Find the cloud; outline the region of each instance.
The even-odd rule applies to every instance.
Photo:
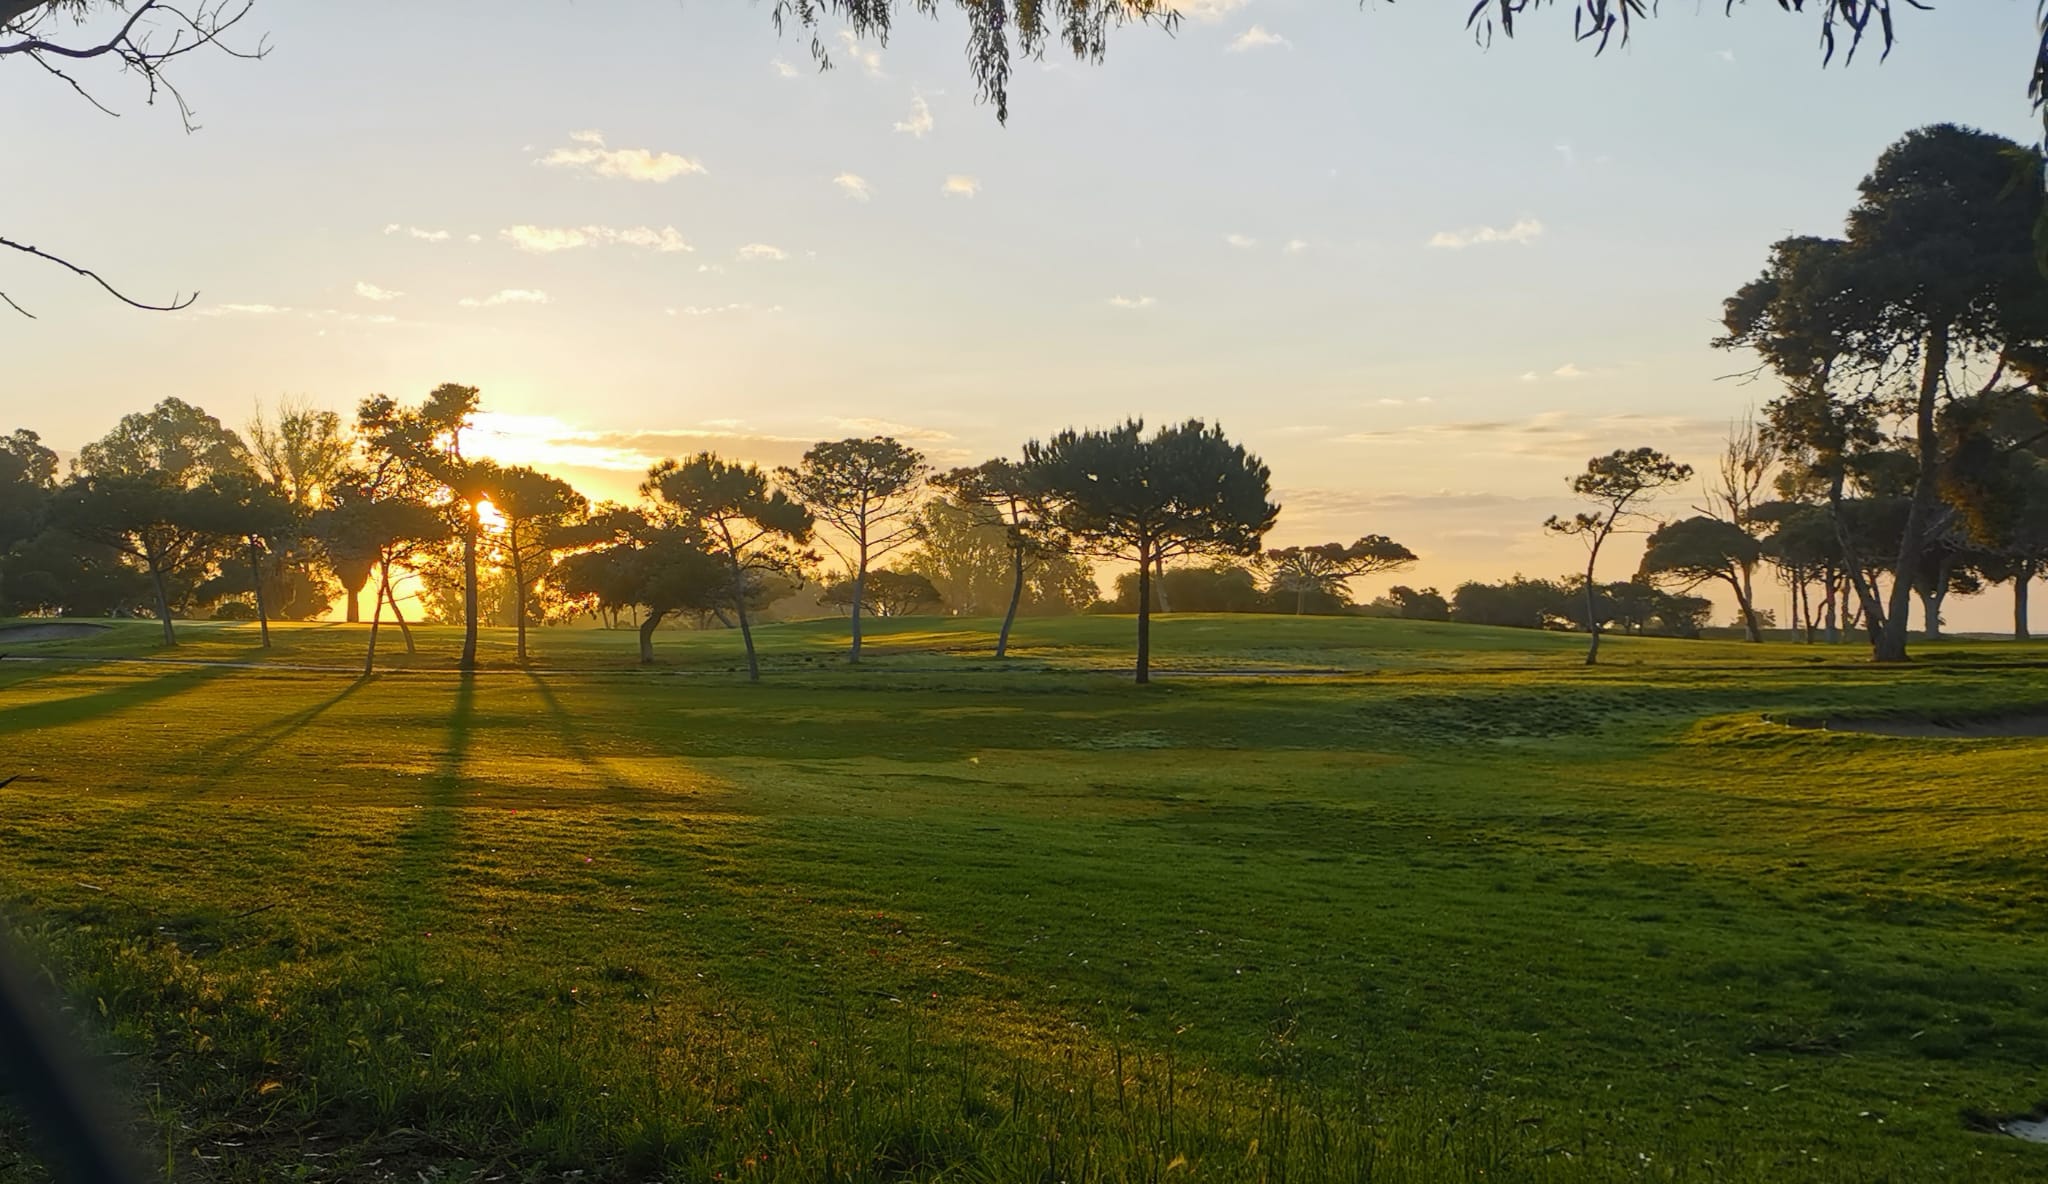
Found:
[[[1539,375],[1534,371],[1527,371],[1520,375],[1520,381],[1525,382],[1534,382],[1539,379]]]
[[[771,60],[770,66],[778,76],[785,79],[793,79],[800,76],[800,71],[795,67],[780,58]]]
[[[1306,240],[1295,238],[1287,241],[1282,249],[1289,254],[1299,254],[1304,252],[1311,246]]]
[[[867,76],[880,78],[884,76],[879,49],[867,47],[851,30],[839,30],[838,36],[845,54],[860,64]]]
[[[388,302],[402,297],[404,292],[385,289],[365,281],[357,281],[354,286],[354,292],[360,297],[377,302]]]
[[[627,245],[663,252],[689,252],[694,250],[672,226],[658,230],[643,226],[624,229],[592,225],[580,227],[544,227],[522,224],[500,230],[500,237],[522,250],[534,253],[549,253],[603,244]]]
[[[1577,160],[1574,146],[1569,142],[1560,142],[1553,145],[1554,150],[1559,154],[1566,167],[1576,166]]]
[[[1592,452],[1645,444],[1679,450],[1709,451],[1719,447],[1727,431],[1724,420],[1676,416],[1656,416],[1633,413],[1594,415],[1553,410],[1520,419],[1441,422],[1383,430],[1354,432],[1337,438],[1344,443],[1411,447],[1432,442],[1470,454],[1503,454],[1581,459]]]
[[[952,434],[941,430],[870,417],[834,418],[827,421],[837,429],[862,435],[887,435],[903,440],[924,443],[942,443],[955,439]]]
[[[1506,229],[1484,226],[1438,232],[1426,242],[1431,248],[1462,249],[1477,245],[1504,243],[1529,244],[1544,233],[1544,225],[1536,218],[1520,218]]]
[[[538,161],[541,165],[582,169],[599,176],[659,183],[687,173],[703,174],[706,170],[700,162],[677,154],[640,148],[606,148],[604,136],[598,131],[579,131],[569,137],[579,146],[556,148]]]
[[[1561,379],[1574,379],[1585,376],[1587,372],[1570,361],[1561,365],[1552,371],[1552,376]]]
[[[1233,248],[1248,249],[1256,246],[1257,240],[1251,237],[1238,233],[1232,233],[1224,236],[1224,241]]]
[[[1234,53],[1276,47],[1291,47],[1291,43],[1284,37],[1266,30],[1261,26],[1255,24],[1229,43],[1226,51]]]
[[[977,194],[980,188],[980,183],[976,177],[956,174],[947,176],[942,185],[942,193],[948,196],[961,196],[971,198]]]
[[[778,247],[763,243],[748,243],[739,248],[737,255],[739,259],[749,261],[782,261],[788,258],[787,252]]]
[[[293,310],[288,306],[278,306],[265,303],[223,303],[201,307],[193,311],[199,316],[246,315],[263,316],[288,313]]]
[[[476,298],[463,298],[457,303],[462,307],[492,307],[510,304],[544,304],[549,302],[549,298],[545,291],[534,289],[502,289],[480,300]]]
[[[848,196],[861,201],[868,201],[871,197],[871,189],[868,181],[859,175],[849,172],[842,172],[833,179],[833,184]]]
[[[1127,309],[1140,309],[1153,307],[1156,303],[1155,298],[1149,295],[1130,297],[1118,295],[1110,297],[1108,303],[1115,307]]]
[[[1723,49],[1715,52],[1714,56],[1726,63],[1734,63],[1737,57],[1732,49]]]
[[[1198,23],[1205,24],[1218,23],[1230,14],[1246,6],[1249,0],[1166,0],[1166,8]]]
[[[664,310],[666,315],[675,316],[702,317],[741,312],[758,311],[769,313],[780,313],[783,306],[775,305],[761,308],[751,303],[740,302],[713,306],[686,306],[679,308],[668,308]]]
[[[386,224],[382,231],[386,235],[398,234],[402,231],[412,238],[425,241],[436,242],[447,241],[451,236],[447,230],[431,230],[413,226],[403,226],[397,223]]]
[[[894,131],[910,134],[917,138],[922,138],[934,128],[934,120],[928,105],[921,93],[914,93],[910,113],[905,119],[894,124]]]

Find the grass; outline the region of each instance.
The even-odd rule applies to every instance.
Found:
[[[991,661],[989,622],[883,621],[859,670],[837,661],[843,624],[765,627],[766,682],[747,686],[729,633],[662,634],[663,667],[636,671],[630,633],[543,631],[528,671],[495,633],[473,678],[452,671],[456,635],[429,627],[404,667],[358,682],[361,629],[287,626],[268,655],[241,626],[186,626],[178,651],[152,651],[147,624],[91,639],[0,649],[63,660],[0,663],[0,818],[0,904],[118,1070],[155,1163],[180,1179],[907,1180],[2021,1180],[2048,1173],[2048,1151],[1980,1128],[2048,1100],[2047,805],[2038,739],[1901,739],[1785,729],[1763,715],[1989,712],[2048,702],[2048,646],[1950,642],[1907,669],[1872,668],[1851,648],[1612,639],[1589,671],[1573,637],[1383,621],[1174,616],[1156,625],[1163,667],[1183,672],[1334,671],[1317,676],[1125,679],[1127,619],[1025,621],[1014,663]],[[0,1127],[0,1178],[39,1179],[19,1128]],[[118,661],[124,656],[260,663],[269,669]]]

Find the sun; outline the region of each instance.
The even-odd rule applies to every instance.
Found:
[[[503,530],[506,520],[501,511],[486,497],[477,502],[476,511],[479,524],[485,529],[493,532]]]

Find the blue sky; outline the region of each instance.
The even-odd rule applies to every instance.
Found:
[[[1271,462],[1283,503],[1279,543],[1389,532],[1426,556],[1408,583],[1565,570],[1577,556],[1539,531],[1571,472],[1596,451],[1652,443],[1704,466],[1730,418],[1774,392],[1723,380],[1741,361],[1711,349],[1721,299],[1758,270],[1769,242],[1791,232],[1834,232],[1875,156],[1904,129],[1945,119],[2038,139],[2024,93],[2034,34],[2032,0],[1972,0],[1905,16],[1892,59],[1821,69],[1814,21],[1757,1],[1733,18],[1679,4],[1599,59],[1569,40],[1569,14],[1532,18],[1519,39],[1478,49],[1462,30],[1464,4],[1204,0],[1174,36],[1127,28],[1099,67],[1057,59],[1018,68],[1007,128],[973,100],[959,19],[907,19],[888,46],[851,50],[827,29],[837,68],[820,75],[801,35],[776,36],[765,6],[738,3],[306,4],[261,0],[251,18],[274,46],[264,62],[187,58],[179,80],[204,129],[190,136],[122,79],[93,77],[115,120],[23,68],[0,72],[9,125],[0,232],[88,260],[140,296],[201,288],[202,304],[176,317],[130,312],[44,265],[0,261],[0,287],[42,318],[0,322],[9,354],[0,409],[63,448],[97,437],[122,413],[175,394],[239,424],[256,402],[294,393],[344,410],[373,390],[413,398],[444,379],[481,385],[502,452],[558,465],[595,493],[621,493],[649,458],[704,447],[779,462],[821,437],[895,430],[946,462],[979,460],[1066,425],[1201,415],[1220,420]],[[1963,624],[2002,620],[1996,603],[1957,614]]]

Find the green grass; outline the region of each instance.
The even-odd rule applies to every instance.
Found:
[[[2040,740],[1897,739],[1784,729],[1762,715],[1986,712],[2048,703],[2048,646],[1951,642],[1901,670],[1870,667],[1855,648],[1611,639],[1591,671],[1573,637],[1386,621],[1176,616],[1159,621],[1155,645],[1168,671],[1320,670],[1330,676],[1186,678],[1129,686],[1127,618],[1023,622],[1015,662],[988,659],[990,622],[881,621],[862,669],[838,662],[843,623],[764,627],[765,682],[746,685],[731,633],[661,634],[662,667],[636,671],[630,633],[542,631],[529,673],[494,632],[474,678],[453,672],[454,633],[420,629],[421,652],[366,682],[340,670],[360,660],[360,627],[287,626],[263,655],[249,626],[189,626],[169,653],[137,622],[90,641],[0,648],[69,660],[0,663],[0,813],[0,903],[119,1068],[155,1162],[187,1179],[471,1179],[975,1180],[2032,1180],[2048,1172],[2048,1151],[1970,1127],[2048,1101],[2048,812]],[[0,1127],[0,1178],[36,1178],[17,1128]],[[125,656],[269,663],[270,669],[114,661]]]

